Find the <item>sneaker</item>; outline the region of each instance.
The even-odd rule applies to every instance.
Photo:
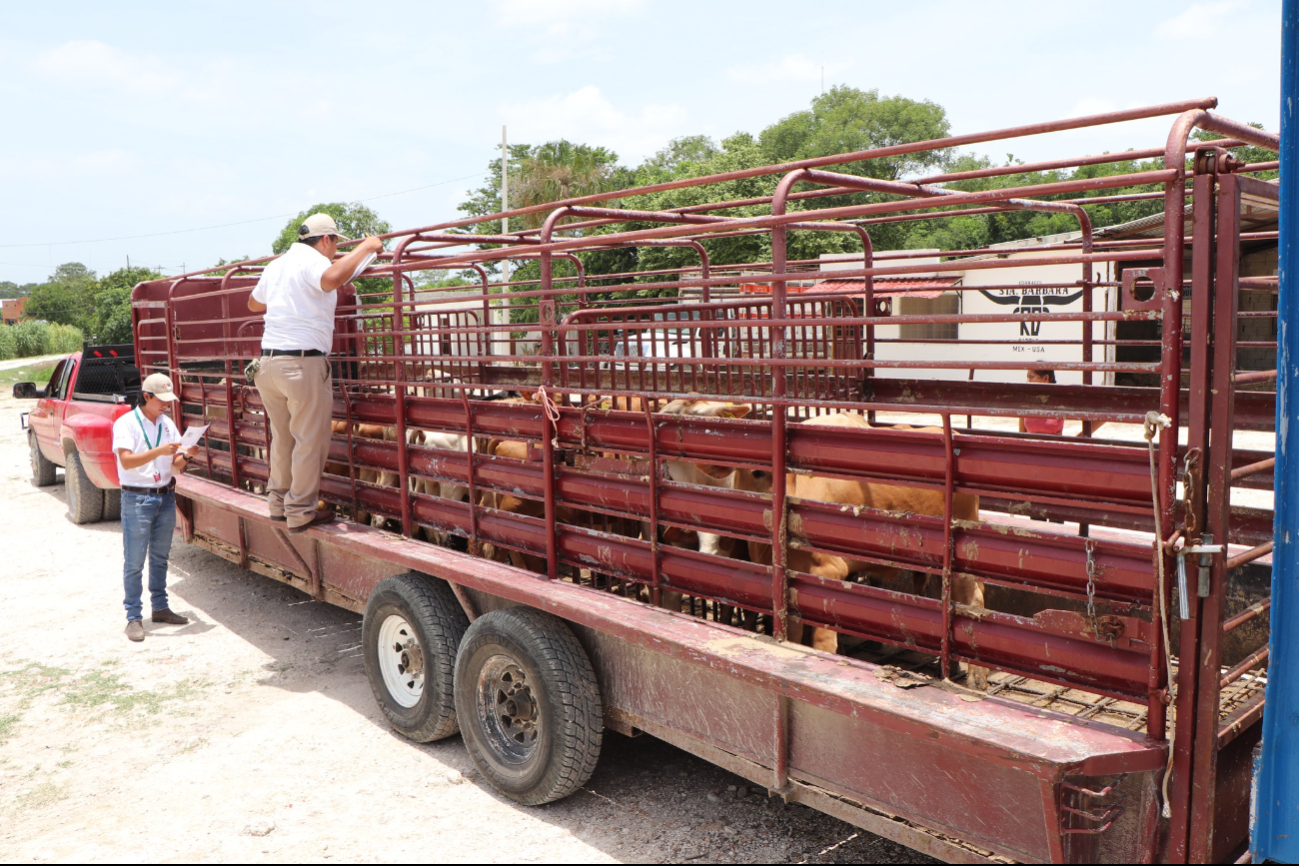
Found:
[[[332,510],[322,509],[317,509],[310,517],[307,521],[301,524],[289,526],[288,532],[296,534],[304,532],[311,527],[332,523],[335,519],[335,515]]]
[[[126,636],[131,640],[137,642],[143,641],[145,637],[145,633],[141,620],[130,620],[125,631]]]
[[[188,618],[182,615],[177,614],[168,609],[154,610],[152,616],[152,621],[156,623],[160,623],[176,625],[182,625],[189,622]]]

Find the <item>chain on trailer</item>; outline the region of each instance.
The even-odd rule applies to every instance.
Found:
[[[1098,858],[1140,819],[1148,856],[1171,862],[1232,858],[1244,843],[1239,803],[1266,685],[1272,429],[1275,398],[1276,282],[1265,263],[1275,243],[1276,185],[1252,176],[1276,165],[1240,163],[1227,148],[1245,144],[1276,149],[1275,136],[1209,113],[1203,100],[670,182],[510,212],[541,223],[506,235],[464,235],[499,215],[392,233],[389,250],[340,298],[334,350],[335,430],[321,496],[352,520],[480,555],[548,580],[580,584],[726,627],[804,643],[887,672],[900,683],[964,688],[974,699],[1017,701],[1070,720],[1136,732],[1167,751],[1155,821],[1087,785],[1063,786],[1053,859]],[[267,481],[269,432],[261,400],[239,372],[259,351],[260,321],[242,307],[265,260],[138,286],[133,297],[139,365],[179,378],[186,423],[210,423],[207,477],[256,494]],[[835,171],[854,162],[1133,119],[1174,115],[1167,144],[1141,151],[939,174],[908,183]],[[1017,211],[1044,212],[1077,221],[1077,231],[1028,244],[927,251],[876,249],[876,226]],[[694,187],[707,202],[656,212],[617,207],[620,198]],[[1149,202],[1147,217],[1097,230],[1090,206]],[[716,183],[763,177],[768,193],[741,200],[715,200]],[[832,261],[803,255],[811,232],[843,238]],[[1021,430],[1020,420],[1068,419],[1070,433]],[[1147,158],[1126,174],[1061,171]],[[1024,382],[1046,359],[1059,384]],[[771,244],[769,261],[750,260],[748,241]],[[996,178],[989,188],[968,192],[951,183]],[[515,277],[508,283],[490,277],[508,259]],[[1195,128],[1225,137],[1188,145]],[[464,274],[459,286],[436,283],[446,272]]]

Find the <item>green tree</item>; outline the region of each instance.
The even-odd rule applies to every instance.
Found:
[[[863,91],[849,86],[836,86],[813,99],[810,109],[793,113],[764,130],[758,140],[764,157],[768,163],[779,163],[883,147],[944,137],[949,134],[949,125],[944,108],[927,100],[916,101],[900,96],[880,97],[878,90]],[[896,179],[918,169],[939,165],[941,154],[926,152],[887,157],[839,166],[835,171],[879,178]]]
[[[298,228],[307,217],[317,213],[324,213],[333,217],[341,234],[348,239],[362,238],[366,235],[378,235],[387,233],[392,230],[390,224],[378,216],[373,210],[358,202],[350,203],[333,202],[315,205],[303,211],[297,216],[289,221],[274,241],[272,247],[273,253],[277,255],[284,253],[298,238]]]
[[[95,316],[94,297],[98,290],[98,283],[95,273],[81,263],[72,262],[59,265],[49,279],[33,289],[25,309],[27,318],[47,321],[53,323],[72,325],[87,333],[92,332]]]
[[[538,146],[520,163],[517,181],[511,185],[511,207],[530,207],[606,191],[615,187],[614,180],[617,170],[617,154],[604,148],[572,143],[561,139]],[[529,228],[538,228],[544,221],[548,212],[543,211],[522,216],[523,225]]]
[[[90,333],[92,341],[108,344],[129,343],[133,340],[131,316],[130,293],[138,283],[162,278],[162,274],[144,267],[118,269],[99,280],[98,289],[94,296],[95,317],[94,327]]]
[[[20,285],[10,281],[0,281],[0,298],[5,299],[10,299],[22,297],[29,295],[34,288],[40,284],[31,283]]]

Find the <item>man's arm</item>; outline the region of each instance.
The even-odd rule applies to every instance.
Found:
[[[335,291],[347,283],[355,270],[369,253],[377,253],[383,250],[382,241],[374,237],[367,237],[362,241],[347,255],[333,263],[321,276],[321,289],[326,293]]]
[[[254,313],[263,313],[267,309],[266,305],[257,301],[250,295],[247,304],[249,310]]]
[[[173,457],[172,462],[172,469],[173,475],[178,475],[183,474],[193,457],[197,454],[198,446],[194,445],[185,451],[177,451]]]
[[[126,448],[117,448],[117,454],[124,469],[134,469],[149,463],[163,455],[175,455],[179,447],[179,442],[168,442],[143,452],[135,453]]]

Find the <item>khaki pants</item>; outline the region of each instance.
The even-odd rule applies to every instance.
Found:
[[[331,436],[332,392],[331,374],[327,358],[320,356],[312,357],[274,356],[263,358],[255,381],[271,426],[271,444],[269,458],[268,507],[272,517],[284,516],[291,528],[311,521],[317,508],[320,483]]]

